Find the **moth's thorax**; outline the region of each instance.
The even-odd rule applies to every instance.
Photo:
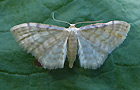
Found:
[[[70,27],[66,29],[70,32],[72,31],[76,33],[77,33],[78,28],[74,26],[76,25],[75,24],[70,24]]]

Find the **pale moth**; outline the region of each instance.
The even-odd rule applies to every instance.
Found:
[[[83,26],[79,28],[75,27],[76,24],[83,23],[88,23],[86,22],[80,22],[75,24],[71,24],[64,21],[60,21],[59,19],[60,22],[64,22],[69,24],[70,26],[69,28],[61,27],[53,25],[44,24],[36,23],[25,23],[18,25],[14,26],[11,30],[14,35],[16,39],[19,43],[21,47],[22,47],[29,53],[36,57],[43,67],[46,68],[50,69],[63,68],[66,57],[67,56],[69,63],[69,67],[72,68],[77,55],[78,53],[81,67],[92,69],[96,69],[102,65],[109,54],[124,41],[130,28],[130,26],[127,22],[121,21],[112,21],[105,23],[90,24],[90,25]],[[57,21],[58,21],[59,20],[54,19]]]

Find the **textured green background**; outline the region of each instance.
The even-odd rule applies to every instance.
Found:
[[[0,0],[0,90],[59,90],[117,90],[140,90],[140,0]],[[102,22],[107,22],[111,20],[120,20],[125,21],[131,24],[131,30],[128,34],[128,36],[122,45],[113,51],[109,56],[102,67],[96,70],[84,69],[80,67],[79,60],[77,59],[72,69],[69,69],[68,65],[68,61],[66,61],[64,69],[49,70],[41,68],[36,67],[33,63],[35,59],[32,55],[25,52],[20,48],[10,32],[9,29],[15,25],[20,24],[26,22],[32,22],[49,24],[61,26],[68,27],[68,25],[54,21],[51,17],[51,13],[56,10],[56,18],[62,20],[67,21],[71,23],[75,23],[79,21],[98,20],[105,20]]]

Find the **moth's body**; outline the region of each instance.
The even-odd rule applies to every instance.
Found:
[[[73,64],[76,58],[77,52],[78,51],[77,48],[78,43],[77,42],[77,32],[78,28],[77,28],[73,25],[71,26],[67,29],[69,31],[68,42],[67,47],[68,45],[68,50],[67,54],[69,55],[67,55],[69,63],[69,67],[72,68],[73,66]]]
[[[92,69],[96,69],[101,66],[107,57],[109,53],[110,53],[124,41],[130,28],[130,26],[127,22],[121,21],[111,21],[107,23],[101,23],[93,24],[85,26],[78,28],[75,27],[75,24],[70,24],[70,27],[68,28],[51,25],[35,23],[26,23],[15,26],[11,29],[17,40],[24,49],[25,50],[35,56],[42,65],[44,68],[53,69],[59,68],[63,68],[66,57],[67,56],[69,62],[69,66],[71,69],[76,58],[76,54],[78,53],[81,66],[82,67]]]

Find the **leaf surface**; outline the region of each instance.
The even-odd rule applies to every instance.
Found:
[[[136,90],[140,89],[140,46],[140,14],[139,10],[140,6],[140,2],[137,0],[111,0],[113,1],[107,0],[19,0],[0,0],[0,89],[5,90],[65,90]],[[102,67],[96,70],[85,69],[80,67],[78,56],[73,68],[71,70],[68,66],[68,61],[66,60],[64,69],[49,70],[38,67],[37,68],[34,64],[35,57],[30,54],[28,54],[19,47],[18,44],[9,30],[14,26],[23,23],[30,22],[41,23],[55,25],[59,26],[68,27],[67,24],[57,22],[53,20],[51,16],[53,11],[56,11],[55,16],[56,19],[67,21],[71,23],[74,23],[82,21],[92,21],[103,20],[103,22],[107,22],[113,20],[118,20],[125,21],[131,24],[131,29],[126,39],[123,44],[122,44],[110,54],[105,62]],[[88,24],[82,24],[76,26],[79,27]]]

